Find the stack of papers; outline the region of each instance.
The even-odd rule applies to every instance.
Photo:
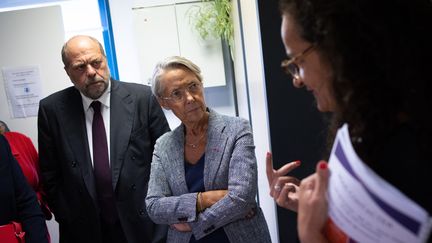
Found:
[[[432,220],[428,212],[378,175],[363,162],[354,151],[346,123],[338,132],[334,143],[329,161],[329,166],[331,173],[328,190],[329,220],[325,229],[326,236],[332,242],[396,242],[405,243],[426,242],[432,227]]]

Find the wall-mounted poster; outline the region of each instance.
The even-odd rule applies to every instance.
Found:
[[[22,118],[34,116],[37,116],[39,103],[41,96],[41,80],[39,67],[36,64],[31,66],[15,67],[3,67],[2,71],[9,109],[12,118]]]

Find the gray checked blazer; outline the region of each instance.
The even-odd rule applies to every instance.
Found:
[[[189,193],[186,183],[184,165],[184,126],[180,125],[174,131],[166,133],[157,140],[153,155],[149,185],[146,200],[147,210],[150,217],[157,224],[189,223],[192,228],[192,232],[180,232],[169,228],[167,242],[188,243],[192,234],[198,240],[222,226],[231,243],[271,242],[270,236],[265,218],[261,210],[257,205],[255,200],[257,192],[257,169],[253,138],[250,126],[247,120],[236,117],[223,116],[210,109],[210,113],[208,129],[207,145],[205,151],[204,185],[206,190],[228,189],[228,194],[211,207],[199,214],[196,213],[196,205],[197,193]],[[254,217],[248,219],[244,217],[255,207],[257,212]]]

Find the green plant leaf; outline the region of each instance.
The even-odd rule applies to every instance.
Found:
[[[188,10],[190,22],[195,29],[204,40],[210,38],[217,38],[219,37],[228,41],[229,45],[232,46],[233,40],[233,25],[231,13],[232,9],[232,5],[230,0],[202,0],[203,3],[207,3],[200,6],[195,5]]]

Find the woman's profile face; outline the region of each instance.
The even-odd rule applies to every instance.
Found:
[[[158,99],[162,107],[172,110],[175,115],[186,125],[192,125],[200,121],[205,114],[206,110],[202,84],[194,73],[185,68],[176,68],[163,71],[162,75],[160,77],[160,84],[163,89],[163,94]]]
[[[315,48],[310,51],[305,55],[300,55],[313,44],[302,39],[298,30],[298,28],[293,18],[288,14],[284,14],[282,18],[281,35],[288,57],[297,57],[295,63],[298,67],[298,78],[293,78],[293,85],[298,88],[305,86],[304,87],[313,94],[316,100],[318,110],[322,112],[335,111],[335,104],[331,89],[332,72],[329,64],[322,59]]]

